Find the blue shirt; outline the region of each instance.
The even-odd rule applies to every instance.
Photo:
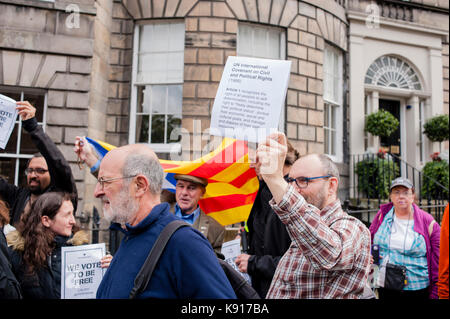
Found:
[[[197,208],[190,214],[183,214],[178,204],[175,204],[175,215],[179,217],[184,221],[192,225],[199,216],[200,214],[200,208],[198,205]]]
[[[413,237],[407,242],[413,242],[409,245],[405,245],[405,248],[391,248],[389,242],[391,231],[395,233],[394,218],[394,209],[392,208],[386,215],[383,221],[374,237],[374,244],[378,244],[380,249],[380,255],[384,259],[388,258],[389,263],[406,266],[406,274],[407,284],[404,288],[404,290],[416,290],[423,289],[429,286],[428,266],[426,256],[426,245],[425,240],[422,235],[414,231],[414,219],[411,219],[408,224],[408,230],[407,235]],[[383,260],[379,263],[383,265]]]
[[[181,227],[170,239],[156,267],[146,290],[139,294],[137,298],[191,299],[201,298],[205,299],[224,298],[222,299],[237,298],[209,243],[200,232],[191,227]],[[121,230],[125,235],[110,265],[107,270],[97,291],[97,299],[120,299],[127,298],[134,284],[134,280],[163,228],[170,222],[178,218],[170,212],[168,203],[163,203],[154,207],[150,213],[136,226],[126,225],[126,229],[122,229],[119,224],[113,224],[110,228]]]

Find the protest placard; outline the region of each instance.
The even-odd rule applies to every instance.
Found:
[[[76,246],[62,247],[61,274],[61,299],[91,299],[96,298],[96,293],[104,274],[104,269],[101,268],[101,259],[105,254],[105,243],[96,244]]]
[[[11,134],[14,128],[15,123],[17,115],[16,105],[16,101],[4,95],[0,94],[0,148],[5,149],[6,145],[8,142]]]
[[[291,61],[263,59],[230,56],[227,60],[218,89],[212,111],[210,131],[211,135],[228,137],[255,142],[265,139],[271,132],[278,130],[278,125],[287,90],[291,65]]]
[[[228,241],[223,243],[222,245],[221,252],[224,256],[225,257],[225,261],[233,267],[247,282],[251,283],[251,279],[249,275],[245,273],[240,272],[235,262],[237,256],[241,254],[240,239],[236,239],[234,240]]]

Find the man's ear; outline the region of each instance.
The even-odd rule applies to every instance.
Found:
[[[149,180],[143,175],[137,175],[135,178],[135,183],[134,181],[135,188],[136,192],[135,190],[136,197],[140,197],[144,195],[149,189]]]
[[[337,197],[338,185],[338,179],[335,177],[330,177],[330,181],[329,185],[330,195],[332,194],[336,194]]]
[[[41,222],[44,226],[48,228],[49,226],[50,228],[50,218],[47,216],[45,215],[41,217]]]

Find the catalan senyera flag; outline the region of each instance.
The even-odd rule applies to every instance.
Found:
[[[106,154],[106,153],[112,149],[116,148],[117,147],[107,143],[87,137],[86,138],[86,139],[93,147],[97,153],[97,154],[101,160]]]
[[[259,183],[254,169],[250,167],[250,162],[248,156],[248,148],[246,142],[227,138],[225,138],[217,149],[195,161],[177,161],[159,160],[165,172],[191,175],[208,179],[208,185],[205,193],[203,197],[199,202],[200,208],[207,214],[223,225],[228,225],[247,220],[259,187]]]
[[[208,185],[205,193],[203,197],[199,202],[200,208],[207,214],[224,226],[240,222],[247,220],[252,206],[259,188],[259,182],[255,172],[250,166],[247,142],[228,138],[224,138],[221,144],[218,148],[206,155],[194,161],[182,161],[160,160],[161,164],[166,176],[163,186],[164,189],[174,190],[175,181],[173,178],[174,173],[191,175],[208,179]],[[107,151],[115,147],[103,142],[86,138],[100,154],[103,152],[102,158]],[[91,140],[96,143],[92,144]]]

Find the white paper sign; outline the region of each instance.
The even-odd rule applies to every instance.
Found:
[[[61,299],[91,299],[96,298],[96,293],[104,274],[105,269],[101,269],[101,259],[105,254],[105,246],[104,242],[99,244],[83,245],[78,246],[62,247],[61,292]]]
[[[235,262],[237,256],[241,254],[240,241],[240,239],[236,239],[226,242],[225,241],[222,245],[221,252],[224,256],[225,257],[225,261],[229,264],[250,283],[251,283],[251,279],[249,275],[245,273],[240,272]]]
[[[8,142],[11,134],[14,128],[15,123],[17,115],[16,105],[16,101],[6,96],[0,94],[0,148],[5,149],[6,145]]]
[[[290,73],[291,61],[263,59],[230,56],[227,60],[213,106],[210,130],[211,135],[228,137],[255,142],[265,139],[272,132],[278,130],[281,109],[284,105]]]

